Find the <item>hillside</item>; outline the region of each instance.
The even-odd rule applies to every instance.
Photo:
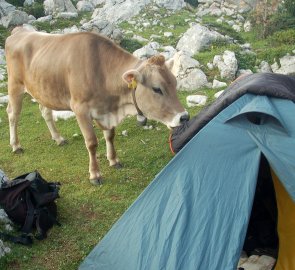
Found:
[[[147,127],[137,127],[134,117],[127,118],[116,130],[116,147],[124,166],[122,170],[116,171],[110,168],[104,158],[106,151],[101,130],[96,129],[100,144],[98,150],[101,161],[101,166],[106,182],[102,187],[93,187],[89,185],[87,171],[87,157],[83,137],[74,118],[58,120],[57,126],[68,139],[70,144],[60,148],[50,141],[50,135],[36,105],[29,96],[25,97],[19,132],[25,149],[24,154],[17,156],[12,154],[9,145],[9,131],[6,110],[7,98],[7,78],[4,51],[5,39],[16,25],[24,24],[39,31],[64,34],[85,31],[90,31],[107,36],[123,48],[141,59],[145,59],[157,54],[163,54],[167,60],[174,59],[173,72],[177,79],[178,94],[182,103],[192,116],[218,97],[223,90],[242,73],[271,72],[295,76],[295,6],[292,1],[272,1],[271,5],[252,0],[227,1],[215,0],[184,1],[168,0],[86,0],[80,1],[60,0],[2,0],[0,6],[0,168],[11,178],[36,169],[48,180],[62,182],[61,197],[58,201],[59,217],[62,227],[54,227],[50,232],[47,240],[35,242],[31,248],[0,242],[0,269],[67,269],[76,269],[84,258],[159,172],[173,157],[169,150],[168,141],[169,132],[165,126],[155,121],[149,121]],[[10,230],[11,226],[0,210],[0,228]]]

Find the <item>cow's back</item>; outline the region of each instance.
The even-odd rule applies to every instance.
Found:
[[[90,97],[96,99],[102,99],[105,94],[99,89],[111,88],[109,84],[122,71],[118,69],[118,73],[113,76],[108,76],[110,72],[116,73],[116,59],[129,59],[130,55],[119,48],[110,40],[101,36],[90,33],[79,33],[63,35],[55,35],[20,29],[7,38],[5,47],[9,75],[23,83],[29,93],[40,103],[47,107],[54,109],[70,109],[70,104],[72,99],[79,99],[80,102],[87,101]]]

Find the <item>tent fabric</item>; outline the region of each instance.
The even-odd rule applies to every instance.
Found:
[[[281,183],[279,178],[276,175],[272,170],[272,176],[274,183],[276,195],[277,204],[278,208],[278,224],[279,246],[279,252],[278,259],[276,265],[275,270],[295,269],[295,229],[295,203],[291,199],[289,195],[286,190]]]
[[[195,135],[156,177],[111,229],[80,265],[79,270],[97,269],[102,270],[148,270],[153,269],[164,270],[232,270],[236,268],[243,245],[246,233],[254,197],[261,153],[266,157],[274,171],[281,180],[289,195],[295,200],[295,153],[294,149],[295,125],[293,118],[295,114],[295,107],[292,101],[250,94],[245,94],[223,110]],[[262,116],[268,116],[258,125],[246,120],[244,116],[259,109]],[[278,125],[282,128],[283,132],[277,132]]]
[[[209,106],[203,110],[189,121],[174,129],[170,136],[170,147],[173,153],[177,153],[191,138],[213,118],[225,108],[243,95],[247,93],[258,95],[264,95],[277,98],[290,100],[295,102],[295,77],[272,73],[256,73],[254,74],[241,76],[228,87],[218,99]]]

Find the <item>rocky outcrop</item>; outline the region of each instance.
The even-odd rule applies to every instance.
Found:
[[[178,50],[185,51],[191,54],[192,55],[194,55],[209,46],[214,42],[218,40],[224,40],[230,42],[231,40],[229,37],[221,35],[221,34],[213,30],[211,30],[204,26],[200,24],[196,24],[194,25],[193,25],[187,30],[179,41],[176,47]]]
[[[0,3],[0,17],[1,19],[6,16],[10,13],[14,11],[15,11],[16,8],[12,5],[3,0],[1,0]]]
[[[218,69],[220,73],[220,77],[223,79],[230,80],[234,80],[236,76],[236,73],[238,69],[238,63],[234,52],[229,51],[225,51],[223,55],[216,55],[213,60],[213,65],[218,68]]]
[[[43,4],[44,8],[44,11],[46,15],[54,15],[54,16],[62,12],[78,13],[76,9],[70,0],[45,0]]]
[[[23,11],[17,10],[15,10],[11,12],[6,16],[2,18],[2,25],[6,28],[13,26],[21,25],[28,22],[29,21],[29,17],[27,13]]]
[[[287,55],[279,59],[279,64],[276,62],[272,65],[271,66],[273,72],[276,73],[287,75],[295,75],[295,56]]]
[[[208,82],[207,78],[205,74],[199,67],[199,62],[196,60],[190,57],[191,56],[182,51],[179,51],[181,52],[176,53],[173,58],[174,59],[174,63],[173,67],[171,71],[175,76],[177,80],[177,89],[184,91],[191,91],[189,90],[198,89],[207,86]]]

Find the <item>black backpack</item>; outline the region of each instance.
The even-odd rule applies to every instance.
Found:
[[[31,236],[33,229],[36,229],[35,238],[39,240],[46,238],[48,230],[55,224],[60,225],[56,218],[57,216],[57,206],[55,201],[59,196],[59,191],[60,183],[56,182],[48,182],[42,178],[38,171],[35,171],[30,173],[20,176],[10,181],[5,181],[0,188],[0,205],[5,211],[8,216],[12,221],[20,226],[21,235],[17,237],[4,233],[0,233],[0,237],[4,240],[9,240],[13,242],[28,245],[32,244],[33,240]]]

